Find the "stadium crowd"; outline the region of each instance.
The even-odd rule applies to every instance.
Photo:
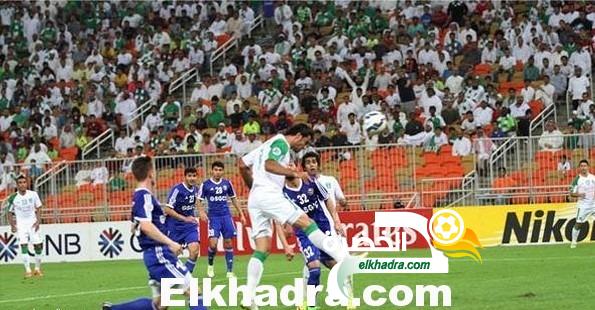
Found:
[[[576,1],[541,1],[525,2],[499,1],[358,1],[341,0],[328,2],[310,1],[210,1],[206,2],[144,1],[45,1],[1,2],[0,7],[0,140],[0,190],[10,185],[15,173],[14,163],[27,163],[31,177],[39,176],[51,160],[76,158],[90,141],[110,127],[117,133],[112,156],[127,157],[145,153],[160,155],[229,152],[242,155],[257,147],[265,137],[283,130],[295,122],[307,121],[316,129],[315,147],[393,143],[422,146],[429,151],[438,150],[441,145],[453,144],[453,156],[476,154],[479,159],[488,159],[499,138],[530,135],[530,121],[550,105],[564,105],[567,90],[572,98],[572,117],[567,125],[549,122],[539,141],[540,148],[556,150],[564,143],[558,136],[561,132],[594,132],[595,111],[590,90],[594,38],[595,6]],[[193,66],[202,74],[188,101],[168,93],[168,84]],[[372,138],[363,133],[359,122],[364,113],[381,110],[389,117],[389,130]],[[242,40],[230,62],[212,75],[208,71],[211,53],[229,39]],[[259,14],[265,21],[262,39],[247,34]],[[156,104],[145,117],[136,117],[136,109],[151,98]],[[105,171],[98,169],[94,175],[81,175],[77,182],[83,183],[95,178],[106,183]]]

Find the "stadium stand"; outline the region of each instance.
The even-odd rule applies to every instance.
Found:
[[[14,177],[21,172],[27,174],[49,208],[44,210],[47,221],[78,222],[126,218],[129,193],[134,183],[128,170],[132,157],[147,154],[157,156],[159,195],[179,179],[184,166],[198,166],[203,178],[212,159],[224,157],[232,182],[243,183],[235,171],[235,157],[256,148],[264,139],[296,122],[308,122],[319,132],[312,146],[322,153],[324,171],[337,177],[350,196],[356,198],[349,208],[393,207],[399,199],[415,199],[416,205],[439,206],[470,201],[488,203],[499,199],[514,203],[566,200],[562,189],[574,174],[557,171],[563,154],[572,165],[582,158],[591,158],[593,143],[592,75],[594,4],[571,1],[516,2],[510,6],[500,1],[362,1],[300,2],[296,1],[150,2],[0,2],[0,109],[0,191],[4,197],[15,188]],[[349,123],[347,115],[352,112],[359,118],[369,111],[382,111],[389,117],[389,131],[373,138]],[[559,133],[564,135],[562,145],[543,147]],[[441,127],[447,144],[437,145],[436,127]],[[384,196],[368,206],[363,202],[373,195]],[[560,130],[552,134],[547,121],[552,121]],[[243,186],[237,186],[243,198],[247,193]]]

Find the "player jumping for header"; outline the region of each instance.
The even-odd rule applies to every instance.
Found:
[[[246,219],[237,201],[234,189],[231,183],[228,179],[222,178],[224,173],[224,164],[219,161],[215,161],[211,166],[211,178],[203,182],[200,187],[199,208],[199,212],[200,216],[203,221],[208,221],[209,229],[208,263],[207,274],[210,278],[214,277],[214,259],[217,252],[217,243],[221,235],[224,240],[225,257],[227,266],[227,278],[235,277],[233,270],[233,260],[234,260],[232,239],[236,237],[236,231],[233,220],[228,205],[228,198],[236,210],[242,224],[246,226]],[[207,206],[207,213],[201,206],[206,202]]]
[[[147,156],[141,156],[134,160],[131,167],[132,173],[137,181],[137,187],[133,193],[132,214],[135,233],[143,253],[143,260],[149,275],[149,286],[152,291],[153,299],[143,298],[116,305],[109,303],[103,303],[103,310],[150,310],[155,309],[162,310],[168,307],[161,307],[161,280],[165,278],[179,278],[184,279],[183,288],[187,296],[192,278],[191,274],[182,262],[177,257],[182,251],[182,246],[168,237],[165,222],[165,215],[160,204],[152,193],[155,176],[152,159]],[[188,307],[192,310],[201,310],[206,309],[202,304],[202,299],[199,295],[199,305]]]
[[[572,231],[572,237],[571,248],[576,248],[578,239],[581,229],[586,228],[583,226],[587,225],[587,221],[589,217],[595,215],[595,176],[589,172],[589,163],[586,159],[579,162],[579,168],[580,172],[573,181],[570,188],[570,196],[578,198],[577,203],[577,208],[576,221]]]
[[[341,247],[340,241],[333,237],[327,235],[319,229],[317,225],[305,212],[294,205],[284,196],[283,191],[286,177],[300,178],[306,183],[310,182],[309,174],[287,167],[290,163],[290,148],[297,152],[303,149],[309,142],[313,135],[313,131],[307,124],[296,124],[290,128],[283,134],[277,134],[256,149],[246,155],[239,160],[240,172],[246,184],[250,189],[248,201],[248,209],[252,225],[252,237],[255,242],[255,251],[248,264],[247,281],[250,305],[243,305],[254,309],[258,309],[254,301],[254,293],[261,279],[264,267],[264,263],[271,249],[272,224],[271,220],[276,220],[281,224],[289,224],[302,230],[309,240],[318,248],[324,251],[336,261],[340,262],[348,256],[347,250]]]
[[[43,247],[42,240],[39,230],[40,223],[41,223],[39,214],[42,203],[37,193],[27,189],[28,185],[27,178],[23,175],[17,176],[17,192],[13,193],[7,200],[8,212],[8,219],[13,233],[17,233],[25,268],[25,278],[29,278],[33,276],[43,276],[41,269],[41,259]],[[35,253],[35,269],[31,273],[30,262],[29,243],[33,244]]]
[[[199,241],[199,228],[197,219],[194,215],[195,209],[199,196],[199,190],[196,186],[197,172],[195,168],[186,168],[184,172],[184,182],[176,185],[171,189],[168,198],[168,202],[164,211],[167,216],[166,222],[166,226],[169,232],[168,237],[178,243],[186,245],[189,251],[189,257],[185,264],[191,274],[195,267],[200,252]]]

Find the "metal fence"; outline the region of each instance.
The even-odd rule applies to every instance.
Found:
[[[576,173],[576,166],[581,159],[591,159],[595,153],[595,134],[582,135],[563,135],[558,138],[563,142],[559,150],[544,150],[547,141],[540,137],[513,137],[506,140],[493,140],[494,148],[489,159],[479,161],[476,156],[453,157],[448,146],[435,153],[424,152],[421,148],[395,145],[320,148],[316,150],[320,155],[322,163],[321,168],[322,173],[336,177],[348,199],[348,210],[412,207],[442,207],[458,205],[484,205],[508,203],[530,203],[563,202],[567,200],[568,187]],[[110,158],[108,159],[60,162],[38,169],[30,169],[29,165],[4,166],[0,192],[4,197],[13,190],[16,183],[9,180],[22,171],[31,176],[33,187],[40,195],[44,203],[42,215],[45,222],[81,222],[129,219],[131,196],[135,183],[129,169],[133,158]],[[240,201],[244,205],[249,193],[237,170],[237,155],[226,153],[222,154],[161,156],[155,157],[156,177],[155,190],[159,200],[164,201],[171,187],[182,180],[184,167],[196,167],[200,181],[209,178],[211,164],[217,160],[225,164],[226,177],[232,181]],[[562,161],[563,155],[568,159],[568,164]]]
[[[105,159],[56,162],[47,166],[32,179],[33,189],[39,193],[44,203],[42,215],[45,222],[82,222],[129,219],[131,198],[135,183],[129,168],[134,158],[109,158]],[[322,148],[315,150],[320,154],[322,163],[321,168],[322,173],[336,177],[348,199],[348,208],[353,210],[401,207],[412,207],[418,205],[415,167],[421,163],[419,157],[422,151],[416,148],[393,145],[385,145],[372,148],[363,146]],[[214,161],[222,161],[225,165],[226,177],[230,179],[234,185],[240,201],[244,205],[249,193],[237,170],[237,155],[226,153],[224,154],[196,154],[169,156],[158,156],[154,158],[156,171],[155,190],[158,198],[164,202],[171,187],[183,180],[183,171],[185,167],[196,167],[201,181],[209,177],[210,167]],[[3,192],[5,197],[11,192],[16,184],[12,184]]]

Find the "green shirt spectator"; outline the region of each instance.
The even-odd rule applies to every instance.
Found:
[[[243,127],[243,132],[245,135],[252,134],[260,134],[261,130],[260,125],[255,119],[253,115],[251,115],[246,123]]]
[[[515,129],[517,124],[517,123],[516,119],[509,114],[505,115],[507,116],[502,116],[497,119],[498,127],[500,129],[505,133],[509,132]]]
[[[207,126],[210,128],[217,128],[219,123],[224,122],[225,120],[225,114],[223,109],[220,105],[216,104],[215,106],[214,104],[214,111],[207,116]]]
[[[531,57],[529,62],[525,67],[523,74],[524,80],[533,81],[538,80],[540,75],[539,69],[535,66],[533,64],[531,61]]]
[[[306,3],[304,3],[298,7],[296,15],[297,15],[297,19],[300,23],[304,24],[308,24],[311,22],[312,16],[310,8],[308,7]]]
[[[46,44],[50,42],[55,42],[57,37],[57,33],[51,21],[48,21],[45,28],[41,31],[40,36],[41,40]]]
[[[125,179],[120,175],[122,174],[119,174],[109,180],[108,185],[108,190],[111,191],[120,191],[126,189],[127,185],[127,183]]]
[[[13,37],[15,38],[23,36],[23,25],[20,19],[17,19],[13,18],[13,20],[10,26],[10,31]]]
[[[28,155],[28,151],[26,147],[23,145],[21,145],[17,150],[17,161],[21,162],[25,160],[26,159]]]
[[[52,161],[58,158],[59,154],[57,150],[50,146],[47,152],[48,156]]]

